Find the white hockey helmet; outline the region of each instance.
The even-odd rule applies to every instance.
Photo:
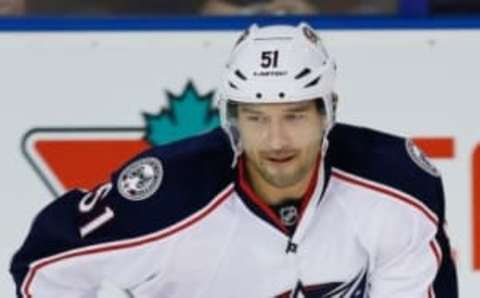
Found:
[[[297,26],[278,25],[259,27],[254,24],[241,35],[232,51],[226,67],[219,92],[219,101],[222,126],[229,135],[236,155],[240,154],[240,142],[235,125],[235,120],[229,110],[230,103],[288,103],[319,99],[323,99],[326,115],[326,130],[324,134],[324,150],[326,150],[326,136],[334,124],[335,116],[334,105],[335,97],[334,86],[336,74],[336,66],[334,61],[329,55],[315,31],[307,23],[301,23]]]

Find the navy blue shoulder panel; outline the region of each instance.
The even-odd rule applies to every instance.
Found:
[[[167,145],[151,148],[134,158],[112,176],[111,184],[102,185],[88,193],[77,190],[72,191],[57,199],[41,211],[35,219],[27,239],[12,260],[11,271],[17,284],[17,291],[28,270],[28,266],[34,261],[72,249],[117,240],[127,239],[161,230],[186,218],[210,203],[215,196],[234,180],[234,173],[231,168],[232,154],[228,138],[219,128],[209,133]],[[130,200],[121,195],[117,186],[117,182],[123,170],[133,163],[146,158],[155,158],[161,162],[163,170],[163,178],[157,191],[147,198],[140,200]],[[105,213],[108,208],[114,215],[97,228],[82,234],[81,230],[94,220]],[[79,206],[81,201],[92,207],[83,212]],[[90,193],[89,200],[84,199]],[[91,170],[95,170],[94,164]]]
[[[329,135],[330,145],[327,155],[327,160],[332,166],[344,171],[388,186],[408,194],[420,200],[442,219],[444,218],[444,203],[443,192],[440,178],[432,175],[418,166],[409,155],[406,144],[408,139],[370,129],[343,124],[337,124]]]
[[[206,205],[230,183],[234,180],[234,172],[231,167],[233,155],[227,135],[220,129],[215,129],[210,133],[173,143],[168,145],[156,147],[139,155],[119,171],[113,175],[114,188],[112,194],[116,199],[114,207],[119,214],[126,214],[120,218],[126,225],[122,227],[126,238],[150,232],[175,223],[192,214]],[[139,201],[128,200],[119,193],[118,184],[122,171],[132,163],[150,157],[159,158],[163,168],[163,177],[159,189],[149,198]]]
[[[10,266],[10,270],[16,284],[17,297],[23,297],[20,293],[20,287],[29,269],[31,263],[41,258],[79,246],[78,242],[79,238],[75,230],[76,226],[76,220],[77,204],[83,193],[77,190],[73,190],[53,202],[43,209],[34,219],[29,234],[21,247],[14,255]]]

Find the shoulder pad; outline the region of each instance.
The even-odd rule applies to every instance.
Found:
[[[216,129],[212,132],[166,145],[155,147],[142,153],[128,162],[113,175],[114,186],[122,198],[132,201],[139,201],[149,199],[155,199],[159,194],[184,192],[185,188],[205,191],[213,187],[231,172],[233,153],[229,144],[228,139],[221,129]]]
[[[336,124],[329,137],[330,145],[327,155],[327,162],[333,167],[371,181],[385,185],[407,194],[419,200],[440,217],[443,217],[443,210],[444,202],[442,185],[439,173],[416,146],[409,139],[365,128],[352,126],[344,124]]]
[[[231,189],[230,185],[233,180],[232,160],[233,156],[227,136],[219,128],[210,133],[163,146],[153,148],[134,158],[112,176],[112,180],[88,192],[72,190],[54,201],[41,211],[35,220],[26,241],[14,256],[10,269],[17,283],[17,293],[22,282],[34,262],[41,260],[45,263],[60,261],[67,257],[77,256],[75,252],[63,255],[60,253],[99,244],[121,240],[131,240],[128,245],[143,243],[138,237],[157,232],[163,235],[161,231],[187,218],[206,207],[217,197],[219,203],[227,198]],[[92,248],[89,253],[96,250]]]
[[[112,203],[116,213],[125,215],[116,220],[126,221],[120,225],[135,226],[136,234],[148,233],[171,225],[187,217],[208,204],[213,199],[233,181],[234,174],[231,167],[233,155],[228,139],[221,129],[217,129],[209,133],[166,145],[155,147],[141,154],[130,161],[112,176],[113,188],[109,196],[114,197]]]

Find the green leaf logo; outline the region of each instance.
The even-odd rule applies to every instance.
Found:
[[[146,131],[146,140],[153,145],[159,145],[179,140],[194,135],[202,133],[219,126],[220,122],[218,113],[216,108],[212,107],[212,101],[215,91],[211,91],[205,95],[199,95],[193,83],[189,80],[181,95],[175,95],[167,91],[169,106],[167,109],[163,109],[157,114],[142,113],[147,124]]]

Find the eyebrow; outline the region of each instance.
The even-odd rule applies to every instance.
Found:
[[[310,107],[310,105],[308,104],[302,104],[304,105],[296,106],[291,108],[287,108],[286,111],[289,112],[302,112],[307,111]]]
[[[256,110],[254,109],[256,108],[251,108],[247,106],[241,106],[239,107],[242,112],[252,113],[256,114],[260,114],[263,112]]]

